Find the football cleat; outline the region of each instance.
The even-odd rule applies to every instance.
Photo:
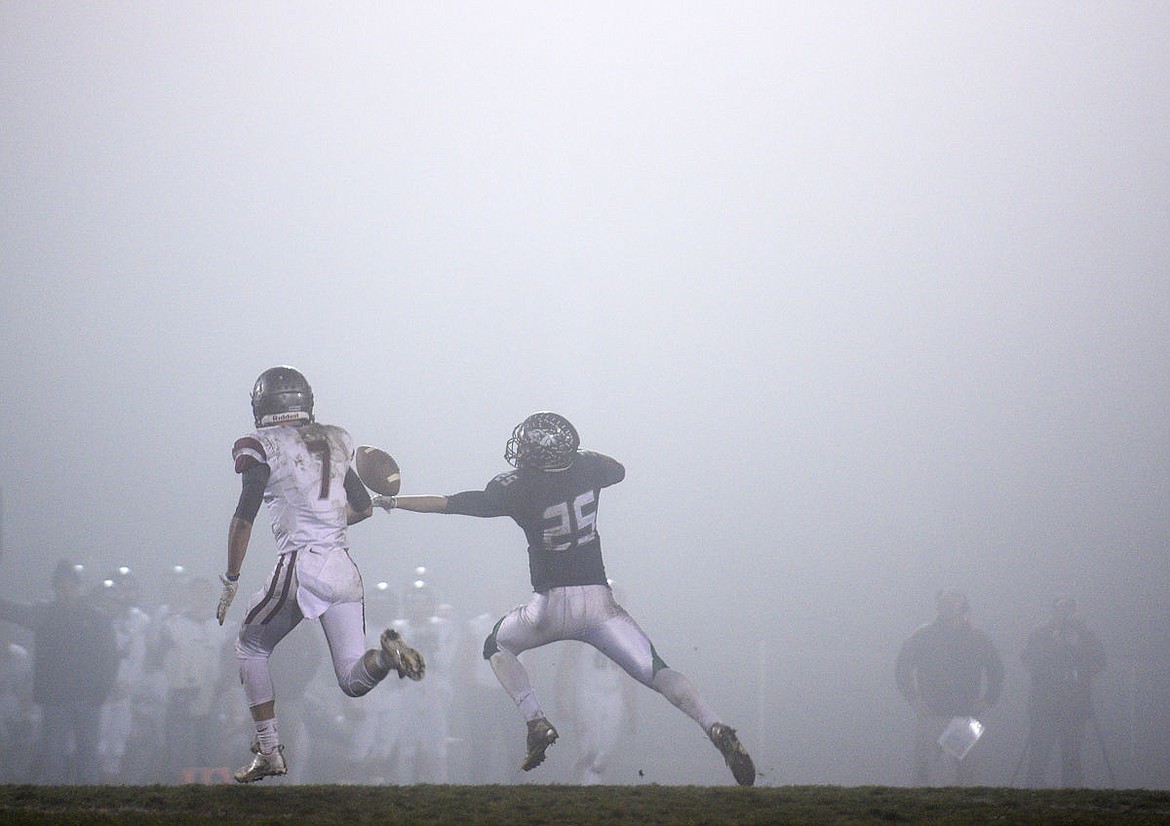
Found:
[[[283,755],[283,745],[279,745],[271,752],[266,754],[259,751],[258,745],[254,745],[252,749],[254,756],[249,766],[239,769],[234,775],[235,780],[240,783],[250,783],[271,776],[280,776],[287,774],[287,765]]]
[[[408,677],[412,680],[417,681],[422,680],[425,674],[425,661],[421,653],[408,646],[399,633],[393,629],[386,629],[382,634],[380,640],[384,665],[398,672],[400,678]]]
[[[544,762],[546,749],[558,739],[558,733],[545,717],[541,717],[527,722],[527,754],[521,766],[522,770],[529,771]]]
[[[756,772],[753,761],[738,739],[735,730],[721,723],[714,723],[708,733],[711,740],[723,756],[737,783],[742,786],[752,786],[755,780]]]

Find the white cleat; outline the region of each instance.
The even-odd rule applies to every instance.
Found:
[[[266,754],[259,751],[258,747],[253,748],[254,756],[250,765],[241,769],[234,774],[235,780],[240,783],[250,783],[271,776],[279,776],[287,774],[287,765],[283,755],[283,745],[279,745],[271,752]]]

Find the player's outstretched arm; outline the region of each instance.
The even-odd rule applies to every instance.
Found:
[[[413,495],[385,496],[379,495],[372,498],[373,506],[382,508],[387,511],[394,510],[404,510],[423,513],[447,513],[448,501],[447,496],[437,495]]]
[[[481,517],[493,517],[506,515],[506,512],[498,498],[489,497],[486,491],[473,490],[460,492],[448,496],[438,495],[377,496],[373,500],[373,505],[389,510],[397,509],[428,513],[440,513]]]

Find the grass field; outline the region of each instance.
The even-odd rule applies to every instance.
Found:
[[[0,824],[68,824],[91,823],[126,824],[491,824],[518,826],[525,824],[975,824],[1170,824],[1170,791],[1128,790],[1028,790],[1009,788],[936,788],[795,786],[759,788],[676,786],[433,786],[389,787],[324,785],[282,786],[189,785],[140,787],[122,786],[78,787],[0,786]]]

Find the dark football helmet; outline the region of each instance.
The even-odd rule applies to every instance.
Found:
[[[307,379],[297,370],[288,366],[277,366],[264,371],[256,380],[250,397],[256,426],[260,427],[302,421],[313,422],[313,393]]]
[[[574,427],[564,416],[551,412],[543,411],[532,414],[515,427],[506,447],[505,460],[515,468],[531,468],[543,470],[562,470],[571,466],[580,445],[579,435]]]

